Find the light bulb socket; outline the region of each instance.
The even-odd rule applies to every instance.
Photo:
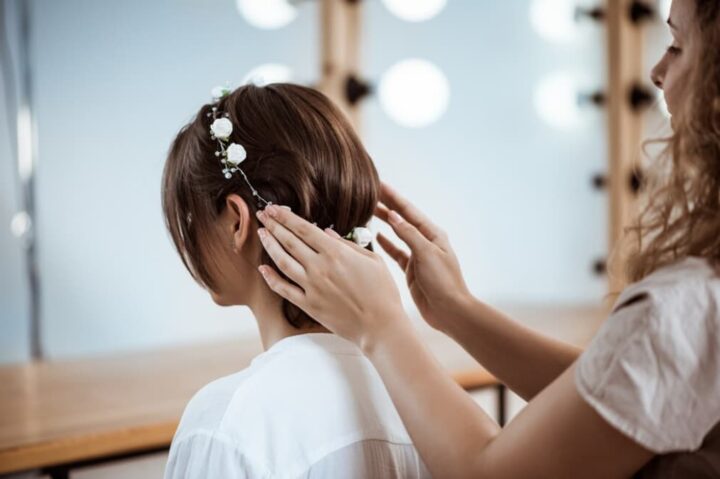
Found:
[[[592,184],[595,190],[602,190],[606,189],[608,183],[608,179],[606,173],[596,173],[592,178]]]
[[[356,105],[358,103],[364,98],[372,93],[372,86],[367,82],[357,77],[353,73],[346,78],[345,91],[347,101],[352,105]]]
[[[605,106],[607,99],[606,92],[599,90],[596,91],[583,93],[579,94],[578,101],[579,104],[582,105],[590,104],[600,108]]]
[[[630,89],[628,93],[628,101],[633,111],[640,111],[651,105],[656,100],[656,96],[652,90],[639,83],[635,83]]]
[[[633,0],[630,4],[628,8],[628,14],[630,21],[634,24],[638,25],[645,21],[652,20],[656,16],[656,12],[654,8],[646,3],[642,1],[638,0]]]
[[[606,14],[605,9],[600,6],[596,6],[594,7],[576,7],[574,16],[576,21],[579,21],[583,19],[589,19],[593,21],[600,22],[604,22]]]

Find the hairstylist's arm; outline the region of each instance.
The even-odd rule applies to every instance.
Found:
[[[527,401],[561,374],[579,355],[580,351],[576,348],[540,334],[518,323],[477,299],[468,291],[457,260],[446,234],[414,206],[387,185],[383,184],[381,197],[382,205],[377,207],[376,216],[389,223],[395,232],[410,248],[409,255],[380,233],[378,243],[395,260],[406,275],[408,286],[421,314],[430,325],[446,333],[461,345],[479,362],[500,380]]]
[[[268,230],[258,230],[264,246],[279,268],[300,286],[284,281],[270,266],[260,266],[261,271],[271,289],[298,306],[333,331],[360,345],[381,376],[398,411],[425,463],[434,477],[461,478],[467,477],[510,478],[541,477],[564,478],[613,478],[628,477],[653,456],[606,423],[577,393],[573,381],[574,366],[566,371],[541,393],[502,431],[446,373],[424,346],[403,310],[397,289],[388,270],[378,255],[324,233],[320,229],[282,208],[270,207],[267,214],[258,215]]]

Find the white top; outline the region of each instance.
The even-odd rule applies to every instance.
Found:
[[[611,314],[579,361],[576,371],[576,385],[581,396],[608,422],[648,450],[661,454],[677,451],[693,451],[711,446],[706,440],[710,431],[720,420],[720,280],[705,259],[690,257],[662,268],[642,280],[627,287],[618,298]]]
[[[255,358],[247,369],[212,382],[200,390],[187,405],[171,446],[165,473],[165,479],[190,478],[430,478],[377,372],[370,362],[354,344],[330,333],[311,333],[284,338]]]

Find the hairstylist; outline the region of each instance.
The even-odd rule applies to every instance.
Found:
[[[269,233],[263,244],[279,269],[297,285],[285,280],[267,264],[259,268],[271,289],[300,307],[330,330],[358,344],[378,370],[422,458],[434,477],[533,478],[617,478],[630,476],[660,478],[720,477],[720,280],[717,273],[720,256],[720,1],[674,0],[669,23],[675,41],[653,71],[653,82],[664,91],[673,119],[673,135],[668,146],[673,158],[670,180],[654,194],[647,221],[638,230],[644,245],[629,260],[628,269],[634,282],[623,291],[604,325],[585,352],[530,331],[471,295],[446,235],[416,208],[385,185],[377,213],[411,249],[409,255],[381,235],[377,241],[404,270],[411,293],[424,319],[456,340],[486,368],[530,403],[511,423],[502,430],[442,369],[418,337],[403,308],[398,290],[381,258],[274,205],[258,215]]]

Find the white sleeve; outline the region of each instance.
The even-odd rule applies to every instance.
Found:
[[[714,309],[690,295],[659,295],[654,292],[635,290],[633,296],[640,299],[614,311],[579,360],[575,380],[579,394],[610,424],[647,449],[656,453],[693,450],[701,446],[703,439],[720,418],[720,336]]]
[[[239,479],[262,478],[271,477],[268,473],[254,464],[250,464],[231,442],[216,432],[196,432],[173,441],[165,470],[164,479],[235,478]]]

